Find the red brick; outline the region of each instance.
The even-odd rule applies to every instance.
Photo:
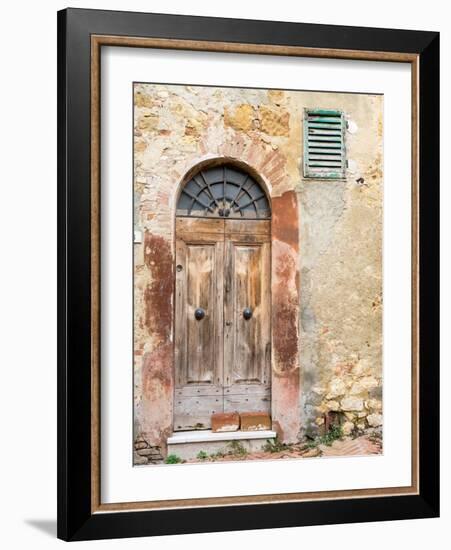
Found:
[[[241,431],[247,431],[270,430],[271,428],[271,420],[269,414],[265,412],[250,412],[246,413],[240,413],[241,427]]]
[[[211,416],[211,420],[212,432],[228,432],[237,431],[240,426],[240,417],[238,413],[216,413]]]

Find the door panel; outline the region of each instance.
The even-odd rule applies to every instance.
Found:
[[[257,242],[270,242],[270,220],[260,220],[256,221],[250,220],[226,220],[224,230],[226,238],[239,242],[244,242],[248,243]]]
[[[216,244],[186,244],[186,304],[187,340],[186,384],[214,383],[215,365],[217,360],[215,336],[217,320],[215,308],[215,281],[218,275],[216,267]],[[204,313],[204,318],[197,320],[194,312],[200,308]]]
[[[270,245],[269,224],[265,221],[227,221],[225,223],[225,282],[224,315],[225,322],[224,337],[224,406],[227,411],[236,410],[240,412],[261,410],[270,411]],[[244,315],[245,309],[250,309],[251,317],[246,319]]]
[[[176,390],[174,412],[174,430],[209,429],[211,413],[223,411],[222,387],[223,373],[223,338],[222,334],[223,312],[223,223],[218,225],[217,220],[196,220],[196,223],[186,223],[187,220],[177,219],[176,260],[175,354],[176,374]],[[196,310],[202,310],[202,317],[197,319],[195,315]]]
[[[262,351],[259,340],[261,333],[261,317],[262,293],[260,275],[262,268],[262,245],[243,245],[230,243],[231,250],[232,274],[233,279],[230,309],[230,314],[232,321],[233,354],[234,358],[231,369],[227,374],[230,384],[241,383],[263,382],[261,369],[262,363]],[[249,307],[252,315],[251,319],[246,319],[242,313]]]
[[[178,397],[176,393],[174,409],[174,431],[190,430],[207,429],[211,429],[211,415],[217,412],[223,412],[223,404],[222,387],[221,390],[221,395],[207,395],[196,397]]]
[[[242,384],[238,387],[232,386],[224,389],[224,412],[252,412],[263,411],[270,412],[271,402],[271,392],[269,384],[262,385],[258,384]]]
[[[176,385],[174,408],[174,430],[207,429],[211,427],[211,415],[216,412],[271,411],[270,372],[270,225],[269,220],[231,220],[176,218],[176,273],[175,340]],[[204,313],[203,319],[196,319],[195,313],[200,307]],[[249,319],[245,319],[243,312],[246,307],[253,313]]]

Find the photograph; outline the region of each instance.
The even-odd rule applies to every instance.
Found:
[[[329,90],[289,90],[133,82],[133,151],[134,169],[133,232],[133,357],[134,403],[133,466],[147,466],[234,461],[323,459],[329,457],[383,455],[383,321],[384,97],[381,93],[346,93]]]

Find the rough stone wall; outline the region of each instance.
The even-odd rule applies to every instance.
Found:
[[[346,181],[318,181],[302,180],[298,188],[301,207],[301,342],[303,431],[314,434],[324,423],[330,413],[337,413],[346,432],[382,426],[382,151],[382,132],[383,98],[379,96],[336,94],[310,94],[305,106],[310,108],[332,106],[345,111],[348,127],[345,138],[349,165]]]
[[[171,433],[173,388],[173,274],[174,216],[178,187],[187,172],[199,163],[220,157],[243,162],[263,179],[272,200],[272,247],[273,417],[280,425],[284,440],[293,440],[307,433],[315,433],[333,413],[344,422],[345,430],[381,425],[382,376],[381,349],[382,332],[381,259],[382,231],[382,97],[369,95],[141,84],[135,84],[134,156],[135,160],[135,227],[143,237],[135,245],[135,435],[164,450],[166,437]],[[326,181],[303,179],[303,108],[343,109],[349,126],[345,137],[349,164],[346,181]]]

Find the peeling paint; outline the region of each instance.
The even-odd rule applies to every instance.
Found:
[[[169,339],[171,333],[172,313],[172,307],[171,303],[173,290],[173,262],[170,244],[164,237],[150,234],[147,230],[144,237],[144,261],[150,272],[150,281],[147,285],[144,292],[145,308],[145,324],[151,337],[161,342]]]
[[[173,383],[173,357],[172,344],[168,342],[157,347],[152,352],[146,353],[143,360],[141,418],[141,429],[147,440],[153,444],[158,443],[164,447],[168,436],[172,430],[172,406],[174,386]]]
[[[293,370],[299,366],[299,306],[300,302],[299,289],[299,240],[298,213],[296,196],[293,191],[288,191],[279,197],[274,197],[272,205],[272,245],[273,249],[272,282],[273,303],[272,308],[273,355],[273,363],[275,371],[280,373]]]
[[[300,385],[300,369],[296,368],[286,373],[275,373],[273,379],[273,386],[276,390],[272,396],[272,409],[273,419],[280,431],[279,434],[281,441],[288,443],[298,441],[301,429],[300,418],[300,403],[299,399]]]

